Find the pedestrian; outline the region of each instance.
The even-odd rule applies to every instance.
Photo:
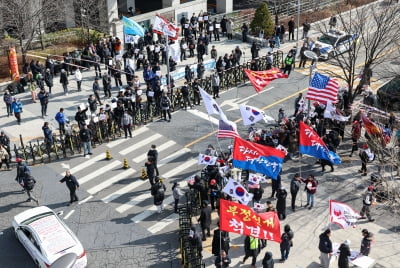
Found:
[[[217,60],[218,55],[217,51],[214,44],[213,46],[212,44],[212,50],[211,48],[210,54],[212,59]]]
[[[41,88],[39,93],[38,95],[39,101],[40,99],[41,109],[41,117],[44,118],[44,116],[47,116],[47,109],[49,97],[49,95],[45,90],[45,88]]]
[[[252,59],[255,59],[259,57],[259,49],[255,41],[254,40],[251,47],[251,51]]]
[[[263,268],[274,268],[274,261],[272,256],[272,252],[268,251],[265,254],[265,255],[262,262]]]
[[[207,200],[203,200],[202,205],[202,210],[201,208],[200,216],[198,220],[200,223],[200,224],[202,231],[202,241],[206,241],[206,236],[209,237],[211,236],[210,231],[211,219],[211,215],[212,211]],[[206,232],[207,230],[207,234]]]
[[[5,90],[5,92],[3,96],[3,100],[6,106],[8,117],[13,114],[12,106],[13,98],[10,92],[8,91],[10,90]]]
[[[42,129],[44,136],[44,143],[45,143],[48,150],[50,153],[50,148],[52,147],[53,143],[53,134],[48,122],[44,122],[44,126],[43,124]]]
[[[246,260],[250,257],[252,257],[252,263],[251,261],[252,268],[256,268],[256,263],[257,257],[260,251],[260,243],[258,238],[250,236],[246,236],[244,244],[245,254],[245,255],[242,261],[242,264],[244,264]]]
[[[5,147],[4,146],[0,144],[0,161],[1,159],[0,166],[0,171],[4,162],[5,166],[6,164],[7,170],[10,170],[9,162],[10,156],[7,151]]]
[[[21,113],[23,112],[22,107],[23,106],[21,102],[20,103],[20,99],[15,99],[17,98],[13,97],[12,108],[13,113],[17,120],[18,125],[22,124],[21,123]]]
[[[303,182],[306,184],[305,188],[307,195],[307,202],[305,206],[303,207],[307,207],[310,206],[309,209],[310,210],[314,205],[315,194],[317,189],[318,183],[319,182],[315,179],[314,175],[310,174],[307,179],[304,179],[300,178],[302,182]]]
[[[304,53],[304,52],[308,50],[307,43],[305,42],[304,41],[303,45],[300,50],[300,57],[299,66],[297,67],[301,68],[305,68],[305,64],[306,64],[308,58],[307,57]]]
[[[320,255],[321,267],[324,268],[328,268],[330,264],[330,257],[331,259],[333,249],[332,248],[332,243],[330,239],[331,234],[331,230],[330,229],[326,229],[323,233],[320,234],[319,239],[319,245]]]
[[[80,140],[81,140],[84,152],[83,156],[86,157],[86,155],[92,155],[91,148],[92,131],[88,128],[87,124],[84,124],[82,129],[80,130],[79,134]]]
[[[123,127],[125,135],[126,140],[129,132],[130,139],[131,137],[132,139],[132,134],[131,130],[132,126],[132,118],[128,113],[128,111],[129,110],[125,109],[124,113],[121,119],[121,124]]]
[[[286,202],[287,192],[286,190],[282,185],[279,190],[277,192],[277,203],[276,207],[278,214],[278,216],[280,220],[284,220],[286,217]]]
[[[36,84],[32,73],[30,71],[26,77],[27,82],[28,86],[28,88],[31,93],[32,102],[35,103],[36,103],[37,92],[36,91]]]
[[[349,247],[351,242],[349,241],[351,240],[345,240],[340,246],[338,250],[339,250],[338,267],[339,268],[349,268],[349,258],[351,255],[350,247]]]
[[[280,108],[278,112],[278,119],[277,123],[280,124],[283,122],[286,117],[286,115],[284,111],[286,111],[282,108]]]
[[[373,185],[369,185],[365,193],[363,195],[363,206],[360,213],[361,219],[365,219],[367,218],[363,215],[366,215],[369,221],[372,222],[376,220],[374,219],[372,219],[370,212],[370,207],[375,203],[375,199],[373,195],[374,187]]]
[[[99,94],[100,90],[100,87],[98,82],[98,78],[95,78],[95,80],[93,84],[93,92],[96,98],[96,99],[100,105],[102,105]]]
[[[274,30],[274,38],[275,44],[278,49],[280,48],[280,29],[281,31],[280,25],[276,24]]]
[[[233,34],[232,36],[233,30],[233,24],[234,24],[232,20],[233,19],[228,19],[228,21],[226,23],[226,28],[227,36],[228,40],[233,40]]]
[[[279,40],[280,38],[280,43],[283,44],[284,42],[285,31],[285,27],[282,21],[280,27]]]
[[[212,253],[214,256],[218,256],[222,249],[226,254],[228,254],[230,247],[230,240],[229,233],[225,231],[220,230],[219,223],[218,221],[217,228],[218,229],[215,229],[213,233],[212,246]]]
[[[294,34],[295,24],[294,19],[292,16],[290,20],[288,23],[288,30],[289,34],[288,37],[288,41],[290,41],[290,37],[292,37],[292,42],[294,39]]]
[[[193,84],[192,82],[193,98],[193,104],[196,105],[200,105],[200,94],[199,83],[197,78],[195,78]]]
[[[7,152],[10,158],[8,159],[11,160],[10,141],[10,140],[8,136],[3,132],[5,131],[1,131],[0,134],[0,145],[4,146],[3,147]]]
[[[145,163],[147,178],[148,178],[151,185],[152,187],[154,184],[155,172],[154,161],[152,157],[148,157],[147,161]]]
[[[82,110],[80,106],[78,106],[77,111],[74,118],[77,122],[79,126],[79,127],[81,130],[86,123],[87,117],[86,111],[88,110],[88,107]]]
[[[77,68],[75,73],[75,77],[77,84],[77,91],[80,92],[81,90],[82,78],[82,74],[80,70],[80,68]]]
[[[192,225],[189,232],[189,236],[188,236],[191,247],[193,249],[197,250],[197,252],[201,259],[202,255],[202,252],[203,248],[202,244],[202,240],[200,236],[196,230],[196,228],[194,224],[192,224]]]
[[[60,79],[60,83],[62,84],[65,97],[66,96],[68,96],[68,75],[65,69],[63,69],[61,70]]]
[[[212,77],[213,94],[213,98],[216,99],[214,98],[219,98],[220,81],[220,78],[217,72],[215,72]]]
[[[303,24],[303,35],[302,37],[303,39],[308,37],[308,33],[310,29],[311,26],[310,23],[309,24],[307,18],[306,20]]]
[[[182,85],[181,90],[183,105],[185,110],[187,110],[188,105],[191,110],[192,108],[192,106],[190,100],[190,94],[189,90],[188,83],[189,82],[185,81],[183,87]]]
[[[330,18],[329,23],[330,29],[335,28],[337,23],[337,19],[335,15],[332,15]]]
[[[172,191],[174,199],[174,213],[178,213],[178,206],[180,198],[183,195],[180,189],[179,183],[175,181],[172,187]]]
[[[280,247],[281,257],[280,261],[283,263],[287,260],[289,255],[290,249],[293,245],[293,240],[294,234],[292,230],[291,229],[289,224],[286,224],[284,227],[284,231],[281,236],[281,240]]]
[[[247,42],[247,38],[248,30],[249,30],[247,24],[245,23],[244,22],[241,28],[242,34],[242,42]]]
[[[275,196],[278,190],[280,189],[281,185],[281,178],[280,173],[277,177],[277,179],[272,179],[271,186],[272,191],[271,194],[270,199],[275,200]]]
[[[65,135],[65,123],[69,120],[67,120],[65,115],[64,112],[64,108],[60,108],[59,112],[56,114],[55,119],[58,122],[59,126],[60,135]]]
[[[220,29],[221,25],[222,24],[218,23],[216,18],[215,17],[212,26],[213,24],[213,30],[214,40],[216,41],[220,41],[219,34]],[[210,39],[211,41],[211,38]]]
[[[163,117],[164,121],[166,121],[170,122],[171,120],[171,115],[170,110],[171,102],[167,94],[167,92],[164,92],[161,98],[160,104],[161,106]],[[167,113],[168,115],[168,121],[167,118]]]
[[[295,116],[296,117],[299,110],[299,108],[303,105],[300,103],[304,102],[303,96],[302,93],[299,93],[298,97],[295,99],[294,104],[295,111],[293,116]]]
[[[287,71],[289,76],[290,74],[290,73],[294,64],[294,56],[290,50],[285,59],[285,65],[283,73],[286,74]]]
[[[158,152],[156,148],[156,145],[154,144],[152,144],[151,147],[148,152],[147,155],[148,158],[152,158],[153,164],[154,164],[154,168],[156,173],[156,176],[159,176],[159,173],[157,165],[158,159]]]
[[[70,172],[70,170],[66,170],[64,178],[59,181],[61,183],[65,182],[70,192],[70,201],[68,205],[70,206],[73,202],[77,202],[79,200],[75,191],[79,189],[79,184],[75,176],[73,176]]]
[[[360,250],[360,254],[364,256],[368,256],[370,252],[371,248],[371,246],[373,239],[373,233],[368,231],[367,229],[363,229],[362,232],[363,240],[362,238]]]
[[[54,84],[53,79],[53,74],[52,74],[50,69],[46,69],[46,71],[44,75],[44,80],[46,84],[49,89],[49,93],[51,94],[52,93],[51,90]]]
[[[291,200],[291,207],[293,212],[295,212],[295,208],[296,208],[295,204],[296,200],[296,197],[301,185],[300,175],[297,172],[292,179],[290,184]]]
[[[23,179],[23,186],[28,196],[28,199],[25,201],[28,202],[35,201],[38,206],[39,204],[39,200],[33,194],[33,190],[36,183],[36,181],[32,175],[28,173],[26,173]]]
[[[230,258],[224,250],[221,250],[220,255],[217,256],[214,263],[216,268],[229,268],[230,262],[231,264],[231,260]]]
[[[361,168],[359,171],[363,177],[367,175],[367,164],[370,159],[374,160],[374,156],[373,154],[369,149],[367,143],[363,143],[362,147],[359,152],[359,156],[361,161]]]
[[[152,185],[151,190],[151,195],[153,196],[154,204],[157,208],[158,213],[162,213],[163,211],[163,202],[165,195],[166,187],[162,182],[158,176],[156,176],[155,179],[155,183]]]

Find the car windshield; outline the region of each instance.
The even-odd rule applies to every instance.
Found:
[[[318,38],[318,40],[319,42],[324,43],[331,45],[335,44],[335,43],[338,38],[330,35],[323,35]]]
[[[66,250],[76,245],[76,241],[74,239],[65,228],[54,214],[49,214],[39,218],[37,218],[29,223],[29,225],[32,229],[34,229],[39,238],[41,242],[42,247],[46,253],[46,255],[53,255]]]

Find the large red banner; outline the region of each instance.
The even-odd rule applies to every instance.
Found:
[[[220,202],[220,229],[224,231],[236,233],[247,236],[258,237],[256,238],[274,241],[279,243],[281,242],[280,235],[280,224],[278,216],[275,212],[267,212],[259,214],[255,213],[252,209],[247,206],[234,202],[221,199]]]

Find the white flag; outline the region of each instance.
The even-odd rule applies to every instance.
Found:
[[[273,118],[265,114],[265,112],[260,109],[257,108],[252,106],[240,104],[239,107],[243,121],[244,125],[250,125],[255,123],[261,120],[263,120],[267,123],[269,121],[275,121]]]
[[[210,115],[213,114],[219,114],[221,119],[225,121],[229,121],[228,120],[226,116],[223,112],[219,105],[216,102],[214,98],[210,95],[203,89],[200,87],[199,86],[199,90],[204,103],[206,109],[208,114]]]
[[[253,196],[253,194],[249,193],[248,192],[241,184],[231,178],[230,178],[228,182],[222,191],[232,197],[237,199],[241,203],[245,205],[247,205],[248,202],[252,200]]]
[[[350,116],[348,116],[346,117],[338,113],[336,108],[335,105],[330,102],[327,102],[327,105],[324,112],[324,117],[326,118],[330,118],[338,121],[345,122],[349,120],[350,118]]]
[[[339,202],[334,200],[330,200],[330,222],[337,224],[343,228],[346,228],[352,226],[356,223],[357,219],[361,216],[351,208],[351,207],[344,203]]]
[[[199,154],[198,160],[198,164],[200,165],[204,164],[209,165],[215,165],[216,161],[217,161],[217,157],[213,156],[211,156],[203,154]]]
[[[178,42],[175,43],[168,46],[169,47],[169,51],[168,55],[172,57],[172,59],[176,62],[180,62],[181,54],[181,52],[180,47]]]
[[[279,145],[274,148],[278,150],[279,150],[285,153],[286,156],[288,153],[287,149],[282,145],[281,144],[277,144]]]
[[[255,173],[249,173],[249,177],[248,181],[254,184],[260,184],[261,180],[261,177],[263,177]]]

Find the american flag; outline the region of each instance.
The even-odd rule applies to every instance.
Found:
[[[231,138],[240,137],[237,131],[235,123],[230,121],[219,120],[219,126],[218,131],[217,138]]]
[[[337,80],[329,77],[316,72],[313,77],[306,96],[306,99],[318,101],[325,104],[329,101],[333,103],[337,103],[337,96],[339,88],[339,84]]]

